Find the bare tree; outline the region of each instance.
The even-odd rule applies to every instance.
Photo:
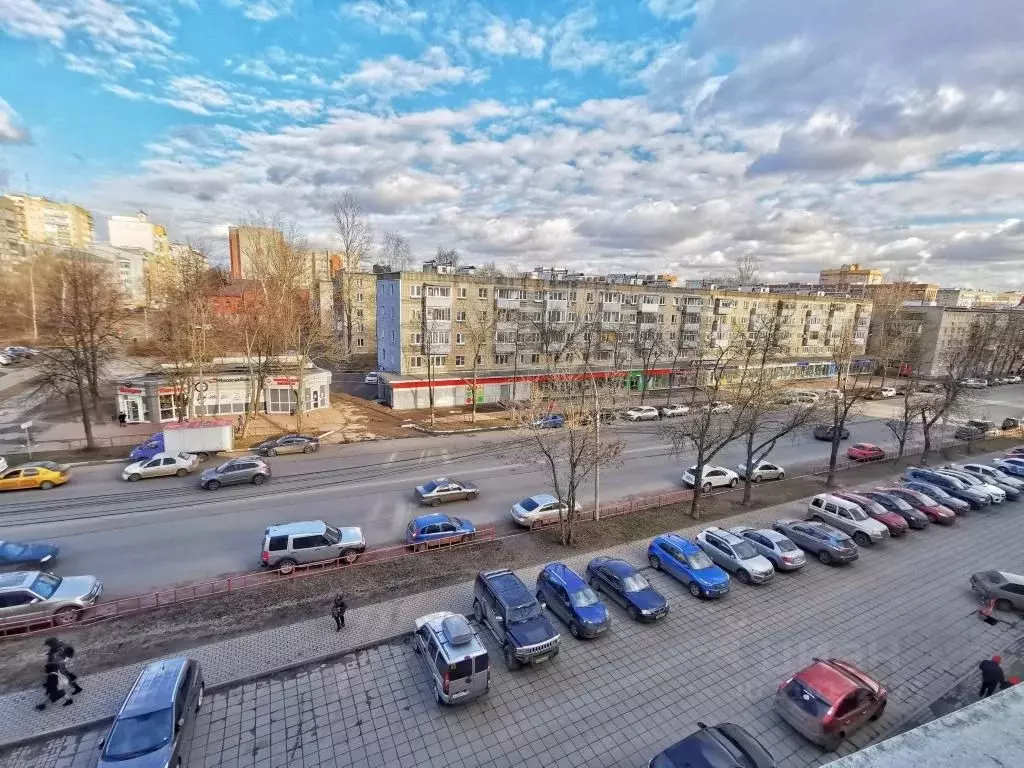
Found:
[[[380,253],[381,261],[388,265],[391,270],[399,272],[407,270],[411,264],[412,257],[410,244],[407,238],[393,231],[384,232]]]
[[[436,260],[437,264],[452,267],[457,267],[460,261],[460,256],[457,250],[453,248],[447,248],[443,246],[438,246],[436,254]]]
[[[527,441],[522,451],[532,459],[539,452],[548,467],[554,493],[561,505],[559,520],[561,543],[567,547],[575,544],[575,525],[581,505],[579,499],[583,484],[601,467],[616,462],[622,453],[621,441],[598,441],[597,411],[599,411],[600,391],[593,376],[583,369],[575,368],[570,371],[547,375],[544,382],[537,385],[527,406],[517,412],[518,423]],[[533,426],[535,422],[558,409],[565,421],[563,428],[547,429]]]
[[[666,344],[661,327],[657,322],[657,315],[638,311],[635,328],[634,349],[637,356],[640,360],[644,378],[640,394],[640,404],[644,405],[649,386],[649,372],[654,368],[661,357],[666,354]]]
[[[759,257],[753,253],[741,253],[736,258],[734,265],[735,272],[734,275],[737,284],[741,286],[749,286],[757,283],[759,275]]]
[[[493,342],[511,340],[503,338],[496,338],[496,314],[474,304],[467,312],[466,321],[460,327],[464,337],[466,351],[471,357],[471,387],[470,394],[472,402],[471,421],[475,423],[476,419],[478,398],[477,393],[479,364],[487,347]],[[513,347],[517,346],[513,339]]]
[[[857,405],[862,401],[866,393],[866,382],[870,380],[872,373],[863,371],[855,362],[857,347],[855,341],[853,319],[841,321],[833,337],[831,347],[835,386],[830,394],[830,402],[827,410],[831,410],[831,444],[829,466],[826,485],[830,487],[834,485],[841,442],[847,421]]]
[[[356,294],[372,283],[368,276],[362,273],[360,264],[368,259],[373,246],[373,235],[372,230],[363,213],[357,198],[352,193],[347,192],[330,203],[330,210],[340,244],[340,263],[338,271],[334,276],[336,313],[344,329],[344,343],[347,353],[351,355],[355,333],[360,322],[356,316],[354,301]]]

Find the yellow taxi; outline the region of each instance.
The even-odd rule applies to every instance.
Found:
[[[4,491],[28,489],[41,489],[46,490],[65,483],[70,479],[68,468],[51,461],[39,461],[25,463],[3,471],[0,475],[0,491]]]

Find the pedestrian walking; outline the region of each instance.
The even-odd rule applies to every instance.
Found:
[[[119,412],[118,417],[119,426],[123,428],[126,426],[127,416],[125,412]]]
[[[36,705],[36,711],[42,711],[46,709],[47,704],[55,704],[64,698],[63,706],[68,706],[74,703],[71,695],[68,695],[65,689],[65,681],[59,670],[57,662],[48,662],[45,666],[46,679],[44,685],[46,693],[46,697],[44,701]]]
[[[995,692],[1005,681],[1005,676],[1001,664],[1001,656],[994,656],[990,659],[983,660],[979,665],[982,675],[982,681],[979,693],[979,698],[984,698]]]
[[[77,694],[81,692],[82,688],[77,681],[79,677],[69,668],[75,655],[75,648],[55,637],[50,637],[43,640],[47,650],[46,664],[53,663],[57,665],[58,671],[72,687],[72,694]]]
[[[345,626],[345,613],[347,609],[347,605],[342,594],[339,593],[334,599],[331,614],[336,624],[336,632]]]
[[[659,422],[663,419],[663,412],[661,408],[657,408],[657,416]]]

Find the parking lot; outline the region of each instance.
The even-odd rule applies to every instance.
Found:
[[[641,766],[660,749],[694,730],[697,721],[733,720],[752,730],[785,768],[822,764],[830,758],[778,721],[770,704],[777,684],[816,656],[848,657],[887,685],[891,694],[884,718],[842,746],[840,754],[864,745],[943,694],[983,658],[1009,645],[1019,635],[1006,622],[992,627],[977,619],[978,601],[966,585],[970,572],[982,569],[1024,570],[1019,543],[1024,527],[1020,505],[1006,505],[993,511],[972,513],[952,528],[932,527],[866,550],[852,566],[830,568],[813,561],[800,573],[779,575],[763,587],[735,584],[729,597],[716,602],[697,601],[666,575],[646,571],[653,584],[670,599],[670,616],[654,625],[635,625],[615,606],[611,632],[593,642],[575,641],[564,631],[562,653],[541,668],[506,672],[492,638],[482,635],[492,653],[493,682],[489,696],[458,708],[438,709],[423,670],[407,644],[382,646],[295,674],[253,682],[208,696],[192,739],[186,764],[190,767],[431,765],[444,766]],[[26,747],[10,756],[13,768],[60,767],[87,765],[100,734],[89,732]]]

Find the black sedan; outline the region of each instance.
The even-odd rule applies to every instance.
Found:
[[[925,529],[930,523],[928,516],[905,500],[895,495],[875,490],[861,491],[860,494],[874,501],[882,506],[887,510],[896,514],[903,518],[912,529]]]
[[[813,429],[813,437],[818,440],[828,441],[832,442],[835,429],[833,425],[819,425]],[[850,431],[844,427],[840,429],[840,439],[843,440],[850,438]]]
[[[266,441],[255,446],[255,451],[261,456],[275,456],[280,454],[301,453],[309,454],[319,450],[320,442],[318,438],[312,436],[295,434],[290,434]]]
[[[45,571],[51,568],[59,553],[58,547],[45,543],[35,543],[0,541],[0,569],[7,570],[41,570]]]

